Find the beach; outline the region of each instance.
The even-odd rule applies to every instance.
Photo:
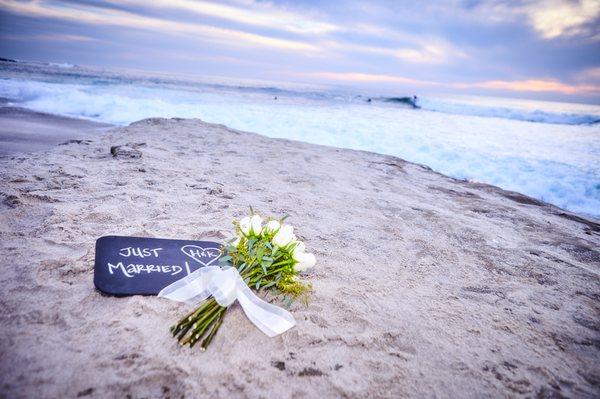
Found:
[[[600,250],[600,222],[529,197],[486,184],[452,178],[393,156],[266,137],[192,119],[150,118],[121,127],[89,125],[84,129],[65,119],[43,120],[46,131],[63,132],[44,149],[27,153],[11,151],[0,158],[0,242],[4,268],[0,281],[0,396],[14,398],[95,397],[353,397],[598,397],[600,393]],[[306,277],[314,289],[308,306],[296,301],[290,309],[298,325],[281,336],[269,339],[250,323],[237,304],[233,306],[207,352],[178,346],[168,330],[189,307],[152,296],[112,297],[99,293],[93,285],[94,242],[103,235],[223,240],[230,236],[232,219],[247,215],[249,205],[264,215],[287,215],[318,261]],[[14,126],[24,130],[23,123],[14,118]]]

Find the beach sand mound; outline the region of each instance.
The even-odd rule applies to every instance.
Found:
[[[486,185],[455,180],[394,157],[268,138],[194,120],[149,119],[107,132],[84,143],[74,141],[45,152],[1,157],[0,243],[3,261],[0,282],[0,396],[5,397],[292,397],[556,397],[592,397],[600,395],[600,283],[600,229],[597,223],[521,195]],[[118,298],[102,295],[93,286],[94,243],[98,237],[110,234],[189,239],[224,238],[231,227],[231,220],[246,214],[249,206],[266,215],[287,215],[319,262],[307,277],[315,289],[311,304],[293,303],[291,310],[299,324],[288,332],[271,340],[254,327],[235,304],[207,352],[178,346],[167,329],[189,308],[160,298],[139,296]]]

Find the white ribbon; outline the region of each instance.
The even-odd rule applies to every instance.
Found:
[[[293,327],[296,322],[292,315],[285,310],[262,300],[245,284],[236,268],[230,267],[207,266],[199,269],[185,277],[171,284],[160,291],[158,297],[170,299],[175,301],[184,302],[190,305],[196,305],[212,295],[220,306],[227,307],[237,300],[247,316],[260,330],[270,337],[278,335]]]

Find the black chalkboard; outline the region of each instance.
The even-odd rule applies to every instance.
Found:
[[[94,280],[95,287],[105,293],[118,296],[139,294],[144,295],[157,294],[163,288],[177,280],[182,278],[201,267],[211,265],[218,265],[218,260],[222,254],[222,245],[216,242],[179,240],[120,236],[103,236],[96,241]]]

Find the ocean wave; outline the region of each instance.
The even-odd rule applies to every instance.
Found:
[[[566,113],[558,113],[535,109],[531,110],[493,106],[486,106],[456,102],[442,101],[434,99],[424,98],[419,98],[416,102],[419,107],[424,110],[439,112],[450,114],[467,115],[508,119],[539,123],[575,125],[596,124],[600,123],[600,115],[590,114]]]
[[[389,103],[395,103],[405,105],[416,109],[421,107],[418,103],[416,95],[412,97],[382,97],[381,101]]]

